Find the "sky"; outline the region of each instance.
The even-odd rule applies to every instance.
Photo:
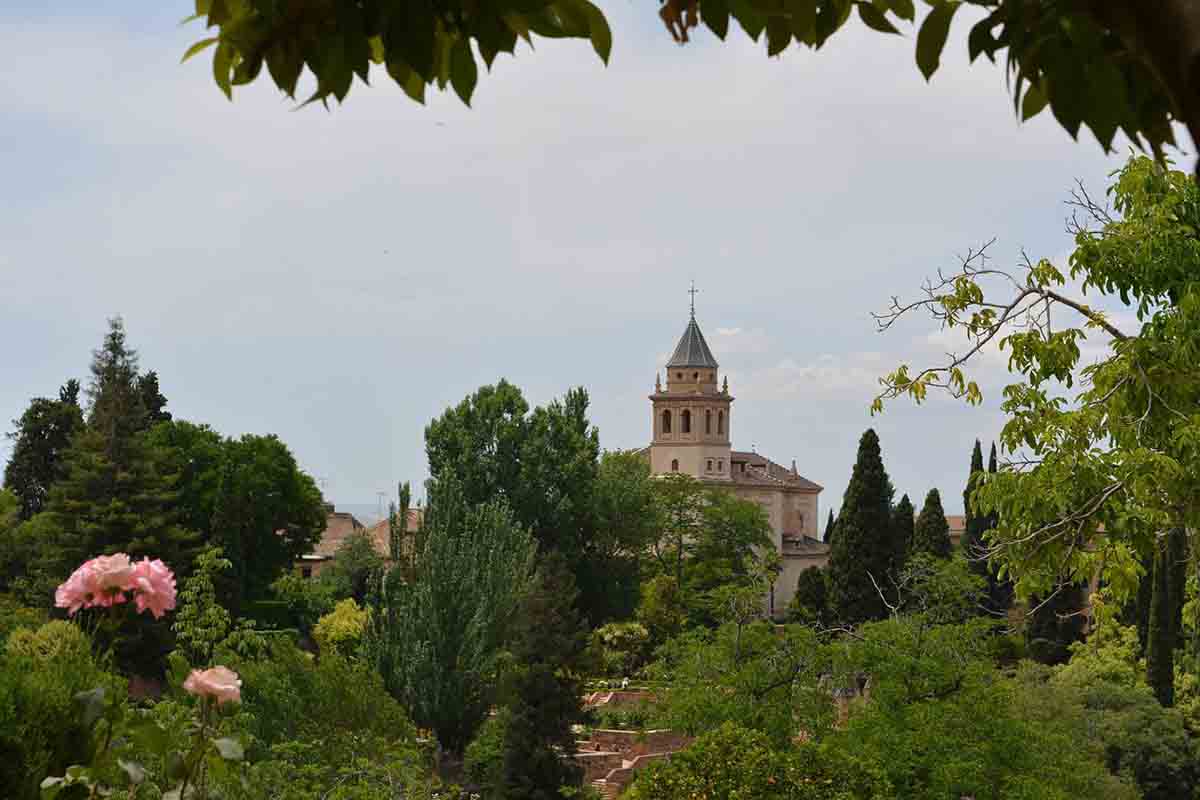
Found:
[[[913,35],[884,38],[854,21],[818,54],[793,48],[774,59],[737,29],[724,44],[703,30],[687,47],[673,44],[650,4],[603,2],[616,39],[606,68],[585,42],[539,41],[482,73],[472,108],[435,91],[424,108],[409,101],[378,71],[370,88],[357,83],[343,107],[297,109],[264,79],[226,99],[213,84],[207,55],[179,64],[186,46],[205,35],[201,22],[180,26],[190,4],[37,4],[19,0],[0,8],[0,421],[16,419],[33,396],[52,396],[67,378],[83,378],[110,316],[121,315],[144,368],[156,370],[172,413],[231,435],[276,433],[336,504],[372,507],[400,481],[425,479],[424,425],[478,387],[507,377],[536,405],[583,385],[604,449],[642,447],[650,438],[649,392],[687,322],[690,282],[697,284],[696,315],[736,397],[730,423],[735,448],[753,448],[824,486],[820,515],[840,504],[863,430],[875,427],[893,484],[916,499],[939,487],[947,512],[960,512],[972,441],[998,436],[1004,361],[992,353],[977,367],[986,400],[979,408],[936,397],[920,407],[899,400],[870,417],[878,377],[901,363],[933,364],[954,344],[926,318],[878,334],[871,317],[895,295],[914,298],[927,275],[957,266],[958,255],[993,238],[996,264],[1015,267],[1022,252],[1063,263],[1071,248],[1064,202],[1076,178],[1099,193],[1125,153],[1107,156],[1087,131],[1075,142],[1047,114],[1019,125],[999,66],[966,63],[965,20],[957,21],[939,73],[927,85],[913,63]]]

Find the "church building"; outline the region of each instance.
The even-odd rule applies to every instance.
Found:
[[[799,475],[794,459],[789,469],[753,451],[741,451],[731,448],[733,400],[727,378],[721,378],[718,365],[698,325],[693,304],[690,319],[666,367],[666,386],[656,374],[654,393],[649,396],[652,410],[652,442],[647,450],[653,474],[685,473],[708,484],[726,487],[737,496],[759,504],[766,511],[783,568],[766,602],[771,616],[783,616],[793,596],[799,574],[809,566],[824,567],[828,560],[828,546],[820,540],[818,499],[823,487]]]

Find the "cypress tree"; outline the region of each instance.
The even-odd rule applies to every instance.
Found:
[[[1004,615],[1013,606],[1014,590],[1010,579],[1000,577],[998,567],[984,564],[987,581],[985,607],[990,614],[997,616]],[[993,512],[981,516],[980,537],[981,542],[983,533],[996,527],[998,523],[998,515]],[[996,474],[998,470],[996,443],[992,442],[989,456],[988,467],[988,474]]]
[[[836,522],[834,514],[832,509],[830,509],[823,539],[826,544],[831,544]]]
[[[914,540],[915,510],[907,494],[904,494],[894,509],[892,517],[893,571],[898,574],[903,568],[912,549]]]
[[[929,490],[924,505],[914,527],[912,553],[924,552],[942,558],[949,558],[951,551],[951,542],[949,534],[949,526],[942,505],[939,492],[936,488]]]
[[[878,436],[873,429],[869,429],[861,436],[857,458],[837,519],[836,532],[830,553],[829,572],[829,594],[831,610],[837,619],[850,625],[886,616],[886,608],[871,578],[882,587],[893,557],[889,487],[890,483],[882,461]]]
[[[969,476],[963,494],[965,522],[961,546],[970,568],[976,575],[985,576],[988,571],[988,565],[983,552],[983,534],[987,527],[987,517],[974,512],[972,496],[979,483],[979,477],[984,468],[980,441],[976,438],[971,456]]]
[[[572,669],[586,646],[586,628],[576,608],[578,589],[564,556],[552,550],[537,571],[532,589],[522,603],[513,655],[519,663],[511,677],[509,715],[504,751],[504,797],[516,800],[557,800],[563,786],[578,786],[581,770],[572,758],[576,747],[572,726],[581,718],[581,686]]]
[[[1162,706],[1169,707],[1174,705],[1174,651],[1177,645],[1179,612],[1184,600],[1177,578],[1180,565],[1186,560],[1186,542],[1184,529],[1176,528],[1169,532],[1155,553],[1152,576],[1153,582],[1146,650],[1147,681]]]

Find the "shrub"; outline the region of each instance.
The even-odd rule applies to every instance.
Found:
[[[32,608],[24,605],[16,598],[11,595],[0,595],[0,644],[15,631],[21,629],[36,629],[47,622],[47,615],[44,610]]]
[[[651,764],[639,774],[626,797],[632,800],[676,800],[680,798],[711,798],[715,800],[750,798],[757,800],[880,800],[892,797],[885,779],[871,765],[835,751],[808,745],[777,751],[772,749],[764,735],[731,723],[726,723],[668,759]]]
[[[414,738],[413,728],[403,710],[385,690],[380,676],[367,665],[347,660],[334,654],[316,661],[287,640],[270,642],[268,657],[240,662],[237,670],[243,678],[242,701],[246,728],[258,746],[267,748],[290,739],[316,739],[351,731],[374,733],[397,740]]]
[[[475,738],[467,747],[464,754],[464,772],[469,782],[486,798],[497,797],[502,790],[504,781],[505,741],[510,717],[507,708],[502,710],[484,722]]]
[[[313,636],[322,654],[336,654],[346,657],[353,655],[361,644],[369,615],[367,609],[361,609],[353,599],[349,598],[338,603],[332,612],[321,617],[313,630]]]
[[[308,635],[321,617],[333,610],[335,603],[335,589],[332,582],[321,578],[313,579],[306,579],[294,573],[288,573],[278,579],[271,585],[271,589],[276,598],[286,605],[290,625],[296,627],[303,635]]]
[[[11,797],[31,800],[39,796],[39,783],[47,776],[61,774],[86,744],[88,731],[81,721],[76,695],[103,685],[116,692],[125,692],[124,682],[106,672],[93,656],[90,639],[77,627],[62,621],[54,621],[34,630],[21,629],[11,635],[0,657],[0,784]]]
[[[604,675],[620,677],[634,674],[644,666],[650,653],[650,634],[645,626],[636,622],[608,623],[592,632],[589,646],[592,660]]]

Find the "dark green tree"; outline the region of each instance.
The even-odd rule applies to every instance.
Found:
[[[1005,615],[1012,606],[1014,599],[1014,588],[1010,578],[1000,575],[998,564],[988,563],[986,573],[987,584],[984,605],[989,614],[999,617]],[[984,545],[982,538],[985,533],[995,528],[998,522],[998,514],[993,512],[981,515],[979,545]],[[994,441],[991,446],[988,462],[988,476],[996,475],[998,471],[997,449]]]
[[[829,594],[832,613],[841,622],[852,624],[885,617],[886,607],[875,585],[884,586],[893,554],[891,538],[890,482],[883,464],[878,436],[873,429],[869,429],[861,436],[856,463],[839,512],[836,535],[831,549],[829,567]]]
[[[557,800],[562,787],[579,785],[580,769],[571,757],[575,751],[575,736],[571,727],[580,720],[582,688],[575,669],[587,643],[587,630],[576,609],[574,577],[562,555],[552,552],[540,565],[530,590],[521,605],[512,653],[517,665],[509,679],[509,718],[505,740],[504,767],[504,797],[525,800]]]
[[[1171,707],[1175,702],[1174,679],[1174,655],[1179,639],[1179,614],[1184,601],[1182,583],[1179,579],[1180,570],[1186,563],[1186,533],[1181,529],[1173,529],[1163,536],[1155,553],[1151,578],[1153,582],[1146,647],[1146,671],[1147,681],[1161,705]]]
[[[950,558],[952,548],[948,522],[945,515],[937,488],[930,490],[914,527],[912,553],[926,553],[942,558]]]
[[[892,515],[892,534],[893,557],[892,570],[894,574],[899,575],[905,565],[914,545],[915,510],[907,494],[904,494],[893,510]]]
[[[183,527],[199,532],[205,541],[220,546],[233,565],[220,576],[220,600],[236,613],[247,602],[263,599],[270,584],[317,543],[326,523],[321,495],[312,478],[301,471],[288,447],[275,436],[245,435],[238,439],[225,438],[207,426],[172,418],[158,423],[145,434],[147,441],[167,453],[169,468],[180,476],[176,506]]]
[[[102,348],[94,351],[88,394],[91,400],[86,427],[75,436],[64,458],[65,476],[54,485],[44,512],[28,523],[35,527],[40,553],[35,571],[49,580],[64,578],[84,560],[103,553],[125,552],[134,557],[146,556],[162,559],[182,577],[186,575],[200,544],[200,535],[183,527],[179,522],[177,476],[172,470],[169,454],[145,436],[146,413],[137,388],[137,352],[128,347],[121,319],[111,320]]]
[[[827,625],[829,621],[827,578],[824,569],[813,566],[805,569],[798,575],[796,590],[788,609],[789,621],[812,625]]]
[[[345,538],[335,553],[331,566],[321,573],[321,580],[331,583],[336,597],[350,597],[360,604],[365,603],[370,585],[382,575],[384,568],[384,560],[377,551],[369,535],[362,531],[356,531]]]
[[[965,522],[961,545],[964,554],[973,571],[982,576],[987,574],[988,567],[984,549],[983,535],[987,525],[987,515],[974,512],[972,497],[984,468],[983,459],[980,440],[976,439],[973,448],[967,482],[963,495]]]
[[[58,399],[34,398],[19,420],[14,420],[15,431],[7,435],[13,443],[13,451],[4,473],[3,485],[17,497],[19,504],[19,515],[22,520],[28,520],[43,509],[49,497],[50,488],[65,475],[64,456],[75,435],[83,426],[83,416],[78,399],[80,384],[73,378],[60,389]]]
[[[1035,595],[1030,598],[1031,613],[1027,617],[1026,636],[1030,657],[1040,662],[1053,665],[1065,662],[1070,656],[1070,645],[1083,639],[1086,620],[1084,610],[1086,601],[1085,587],[1079,584],[1062,584],[1046,597]]]
[[[137,388],[146,414],[145,419],[147,426],[152,426],[160,422],[172,420],[172,413],[165,411],[168,400],[161,393],[157,373],[152,370],[139,376],[137,383]]]
[[[639,602],[639,586],[644,560],[651,543],[661,530],[655,480],[652,476],[648,459],[639,451],[607,451],[601,455],[593,498],[595,515],[594,532],[587,548],[589,559],[579,570],[582,586],[603,586],[603,591],[594,591],[588,618],[593,628],[609,619],[628,619],[634,612]]]
[[[830,508],[823,539],[826,544],[831,544],[833,539],[836,521],[833,510]]]

